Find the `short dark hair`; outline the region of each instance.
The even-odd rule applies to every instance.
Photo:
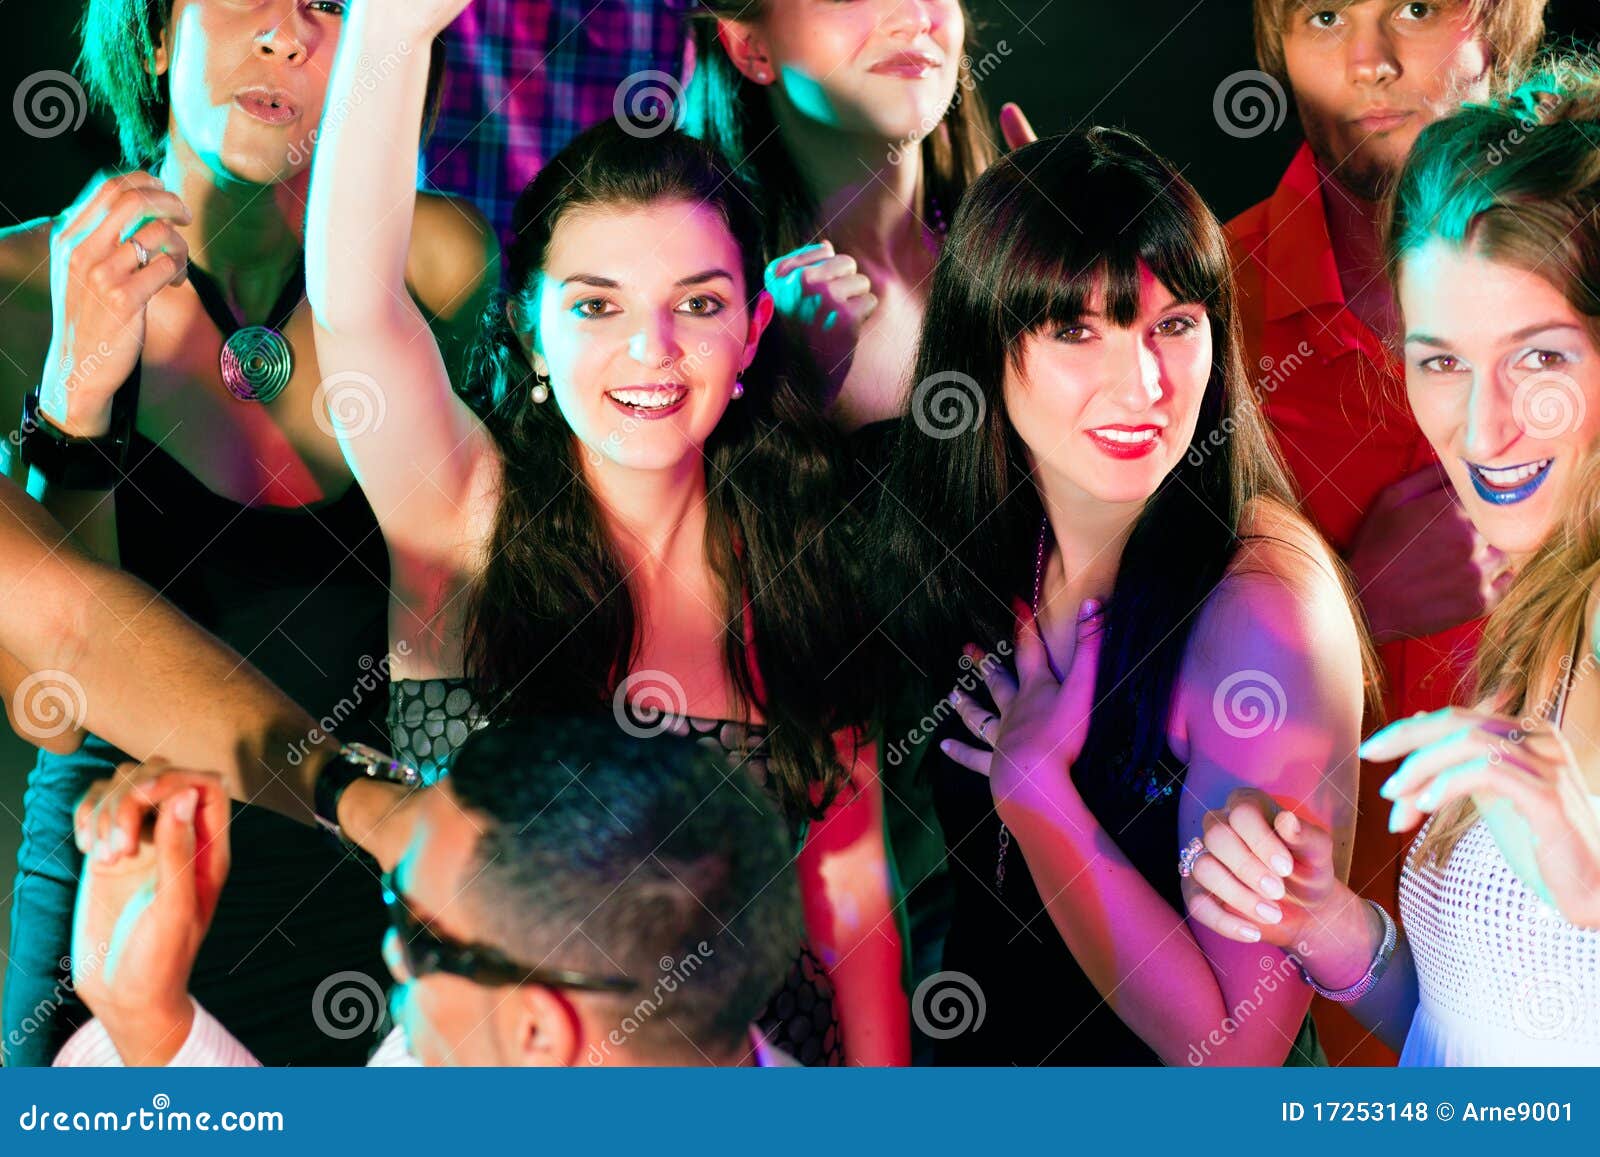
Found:
[[[480,834],[462,900],[485,927],[473,933],[524,961],[604,975],[622,972],[640,983],[633,993],[596,998],[614,1002],[619,1033],[665,1052],[738,1048],[750,1024],[782,984],[802,941],[801,909],[788,826],[745,768],[703,743],[671,735],[635,738],[606,716],[512,721],[476,732],[459,748],[446,781],[456,801],[492,821]]]
[[[151,66],[162,38],[169,30],[174,0],[88,0],[80,27],[81,47],[78,68],[94,99],[108,109],[116,123],[125,164],[143,168],[162,160],[170,113],[166,77],[156,75]],[[432,128],[443,87],[445,58],[443,38],[436,38],[431,47],[425,124]]]

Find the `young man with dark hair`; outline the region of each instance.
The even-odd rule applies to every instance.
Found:
[[[390,997],[397,1025],[369,1062],[375,1065],[722,1065],[793,1063],[767,1046],[751,1023],[784,980],[803,926],[787,828],[769,799],[715,750],[677,736],[631,737],[604,717],[511,724],[476,732],[461,746],[448,775],[412,798],[410,841],[384,880],[391,919],[384,956],[399,986]],[[92,864],[78,906],[75,981],[96,1018],[63,1047],[57,1065],[251,1065],[256,1060],[186,993],[188,971],[227,872],[226,810],[204,776],[174,772],[183,786],[158,807],[153,835],[134,856]],[[147,904],[133,920],[124,911],[127,904]]]

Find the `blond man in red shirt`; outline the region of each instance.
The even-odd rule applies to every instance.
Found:
[[[1292,99],[1306,140],[1271,197],[1243,213],[1227,226],[1238,270],[1246,348],[1266,413],[1302,494],[1305,511],[1349,564],[1384,665],[1384,707],[1391,718],[1460,700],[1482,617],[1498,600],[1509,581],[1505,559],[1473,530],[1405,404],[1403,372],[1392,343],[1398,320],[1380,254],[1381,200],[1423,128],[1468,101],[1486,97],[1495,81],[1528,60],[1543,35],[1546,0],[1451,0],[1423,3],[1389,0],[1253,0],[1257,54],[1267,77],[1256,81],[1270,98]],[[1367,765],[1362,773],[1351,885],[1394,910],[1405,837],[1387,832],[1388,805],[1375,794],[1387,771]],[[1346,1016],[1322,1002],[1317,1020],[1327,1054],[1334,1064],[1393,1064],[1395,1055]]]

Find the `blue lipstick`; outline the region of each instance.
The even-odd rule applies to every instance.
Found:
[[[1542,467],[1533,474],[1510,488],[1492,485],[1481,473],[1484,468],[1472,463],[1467,463],[1472,484],[1480,497],[1486,501],[1498,505],[1512,505],[1524,501],[1537,491],[1548,476],[1554,459],[1545,459]],[[1496,473],[1506,470],[1515,470],[1521,467],[1494,468]]]

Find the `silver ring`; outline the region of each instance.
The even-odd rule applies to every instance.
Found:
[[[989,733],[991,726],[999,720],[999,716],[991,712],[980,725],[978,729],[979,736],[984,742],[992,747],[994,742]]]
[[[1182,848],[1178,861],[1178,872],[1181,878],[1189,878],[1192,874],[1194,865],[1200,857],[1209,853],[1201,837],[1194,837]]]
[[[130,238],[130,242],[134,249],[138,263],[138,267],[142,269],[146,268],[150,262],[151,256],[149,250],[140,242],[135,238]]]

